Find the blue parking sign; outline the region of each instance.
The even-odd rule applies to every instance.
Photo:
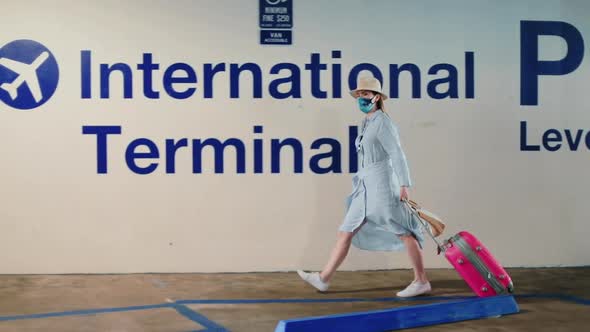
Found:
[[[269,28],[273,29],[280,28],[293,28],[293,4],[292,0],[259,0],[259,24],[260,28]]]
[[[292,30],[261,30],[260,41],[261,45],[292,45]]]

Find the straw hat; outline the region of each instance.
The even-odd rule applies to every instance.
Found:
[[[357,88],[354,90],[350,91],[351,96],[358,98],[358,92],[362,90],[368,90],[372,91],[381,95],[383,101],[389,97],[383,93],[380,81],[373,77],[361,77],[358,79]]]

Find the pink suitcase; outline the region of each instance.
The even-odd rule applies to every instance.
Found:
[[[459,274],[479,297],[484,297],[505,294],[513,292],[513,284],[511,278],[490,252],[475,236],[470,233],[465,231],[461,231],[444,242],[439,250],[444,252],[445,256]]]
[[[436,243],[438,248],[438,253],[443,252],[447,259],[463,279],[479,297],[485,297],[511,293],[514,291],[513,283],[509,275],[489,251],[475,236],[468,232],[462,231],[458,233],[446,240],[441,244],[432,234],[430,228],[412,207],[408,204],[409,209],[421,223],[423,227]]]

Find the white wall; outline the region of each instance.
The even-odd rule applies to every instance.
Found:
[[[259,44],[258,1],[83,1],[18,1],[3,7],[0,46],[17,39],[34,39],[49,48],[59,63],[59,85],[52,99],[35,110],[20,112],[0,102],[0,172],[2,179],[0,218],[0,273],[79,273],[266,271],[321,268],[328,257],[344,212],[344,197],[350,192],[352,175],[348,171],[348,128],[363,119],[347,92],[346,76],[351,67],[364,61],[379,66],[386,76],[385,89],[389,91],[388,64],[416,63],[422,71],[422,99],[411,99],[408,77],[402,79],[400,97],[386,102],[388,111],[400,128],[414,183],[410,196],[447,220],[447,236],[464,229],[477,234],[505,266],[590,265],[588,196],[590,151],[582,142],[578,151],[520,151],[520,121],[527,121],[529,144],[539,144],[544,131],[550,128],[590,131],[587,85],[590,70],[587,59],[572,74],[539,78],[539,106],[520,106],[520,20],[565,21],[575,26],[586,39],[590,34],[590,6],[585,1],[359,1],[295,0],[292,46],[263,46]],[[265,71],[263,99],[252,98],[250,81],[245,74],[239,99],[229,98],[229,75],[216,77],[214,98],[205,99],[200,81],[193,97],[181,101],[162,93],[160,100],[144,98],[140,72],[134,69],[134,99],[121,98],[121,79],[113,78],[110,99],[99,99],[98,64],[124,62],[135,68],[146,51],[161,65],[154,81],[160,82],[165,67],[177,62],[190,63],[202,80],[203,63],[256,63]],[[233,154],[228,150],[225,174],[213,174],[211,154],[206,154],[205,173],[192,175],[190,149],[178,154],[176,174],[165,174],[164,157],[155,173],[138,176],[127,167],[124,153],[128,143],[141,136],[153,140],[162,151],[165,138],[240,138],[247,146],[247,174],[236,174]],[[264,138],[265,149],[273,138],[295,137],[304,144],[304,174],[294,174],[287,152],[280,174],[270,174],[270,155],[264,155],[265,173],[253,174],[253,138]],[[310,73],[303,68],[312,53],[321,53],[322,62],[343,64],[342,98],[315,99],[310,92]],[[334,137],[342,143],[344,173],[323,175],[311,172],[307,164],[314,153],[309,144],[319,137]],[[302,71],[302,98],[278,100],[268,96],[268,82],[282,75],[268,75],[271,66],[282,61],[296,63]],[[443,62],[453,64],[459,71],[459,99],[430,99],[426,91],[429,66]],[[341,269],[377,269],[410,267],[405,253],[378,253],[353,250]],[[96,174],[96,137],[82,134],[82,125],[121,125],[124,134],[108,139],[108,174]],[[80,51],[93,51],[93,99],[80,98]],[[464,52],[475,52],[475,99],[464,98]],[[540,58],[558,59],[564,56],[568,47],[558,38],[540,37]],[[428,241],[426,248],[427,267],[450,267],[443,257],[434,255],[434,246]],[[332,84],[328,70],[321,78],[324,90]],[[342,50],[342,60],[331,60],[331,50]],[[253,134],[253,125],[264,125],[264,134]]]

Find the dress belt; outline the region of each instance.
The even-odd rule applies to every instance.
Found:
[[[380,161],[369,164],[362,167],[357,171],[356,176],[360,178],[364,178],[373,171],[380,169],[382,169],[385,167],[390,166],[390,159],[385,159]]]

